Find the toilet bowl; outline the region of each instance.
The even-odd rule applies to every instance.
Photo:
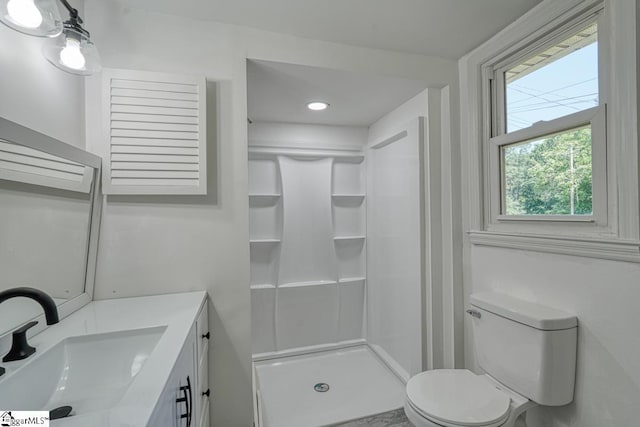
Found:
[[[407,417],[417,427],[526,427],[524,413],[535,405],[554,406],[566,405],[573,400],[577,341],[577,318],[570,314],[548,307],[500,293],[486,292],[471,295],[468,313],[471,317],[477,363],[487,374],[479,375],[464,369],[446,369],[426,371],[416,375],[407,382],[404,409]]]
[[[521,414],[536,404],[502,385],[487,375],[477,375],[467,370],[443,370],[426,371],[413,377],[407,382],[404,410],[409,420],[417,427],[512,427]]]

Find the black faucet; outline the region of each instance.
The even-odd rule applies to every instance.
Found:
[[[0,303],[12,298],[19,297],[24,297],[32,299],[40,304],[44,311],[46,322],[48,326],[59,322],[59,317],[57,307],[54,300],[46,293],[38,289],[27,287],[16,287],[4,291],[0,291]],[[24,359],[35,352],[35,348],[28,345],[26,338],[26,331],[31,327],[35,326],[36,322],[31,322],[13,332],[13,341],[11,350],[2,360],[6,362]],[[5,369],[0,366],[0,376],[5,373]]]

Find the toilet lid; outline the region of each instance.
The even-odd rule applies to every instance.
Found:
[[[445,425],[472,426],[484,426],[499,425],[507,418],[510,404],[510,398],[484,378],[469,371],[460,369],[452,370],[443,369],[423,372],[415,376],[408,381],[406,389],[407,397],[414,408],[433,421]]]

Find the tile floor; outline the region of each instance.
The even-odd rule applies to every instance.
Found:
[[[403,409],[401,408],[396,410],[387,412],[381,414],[368,417],[341,424],[336,425],[333,427],[413,427],[413,425],[406,417]]]

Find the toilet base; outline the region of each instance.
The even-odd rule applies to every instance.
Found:
[[[405,400],[404,406],[404,410],[405,414],[411,423],[416,427],[444,427],[434,423],[418,414],[408,401],[409,400]]]

